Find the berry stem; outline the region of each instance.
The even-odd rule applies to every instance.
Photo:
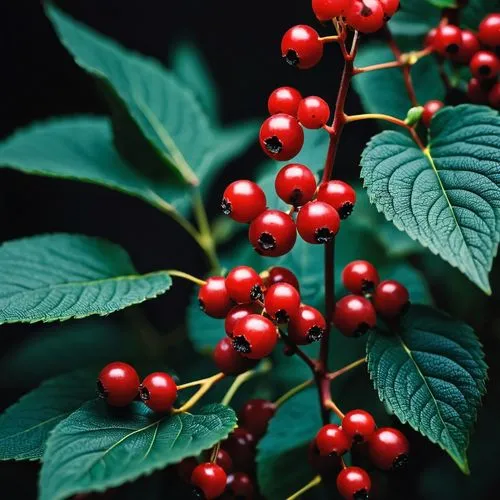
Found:
[[[294,387],[288,391],[275,401],[274,405],[278,408],[283,404],[294,396],[313,384],[314,380],[310,379]]]
[[[172,411],[173,414],[183,413],[187,411],[200,401],[205,394],[211,389],[213,385],[220,381],[225,377],[225,373],[219,373],[211,377],[210,377],[203,382],[197,392],[183,405],[179,408]]]
[[[177,386],[177,389],[180,390],[186,389],[192,387],[209,383],[214,379],[215,379],[219,378],[222,374],[223,373],[218,373],[218,374],[202,379],[197,380]]]
[[[292,495],[287,498],[287,500],[292,500],[299,499],[303,494],[312,489],[320,484],[322,480],[320,475],[318,475],[315,477],[307,484],[302,488]]]
[[[327,374],[327,378],[331,381],[336,379],[338,377],[365,363],[366,363],[367,359],[366,358],[362,358],[358,360],[334,372],[331,372]]]
[[[327,399],[329,400],[325,401],[325,406],[327,407],[335,413],[341,421],[343,419],[345,415],[344,414],[333,401],[332,399]]]
[[[195,284],[199,286],[202,286],[206,284],[206,281],[202,280],[182,271],[174,270],[167,270],[166,272],[171,276],[181,278],[190,281]]]
[[[287,334],[278,328],[280,336],[283,340],[286,345],[289,348],[310,367],[314,374],[318,369],[318,363],[310,357],[303,351],[289,338]]]
[[[405,66],[411,66],[417,63],[421,59],[433,53],[433,48],[425,48],[423,50],[405,53],[401,53],[399,59],[392,61],[372,65],[359,68],[354,68],[354,74],[356,75],[379,70],[402,67]]]
[[[220,442],[218,442],[213,448],[211,453],[210,460],[211,463],[216,463],[218,452],[219,454],[220,446]]]
[[[338,42],[340,38],[339,36],[326,36],[324,37],[320,37],[319,40],[324,43]]]

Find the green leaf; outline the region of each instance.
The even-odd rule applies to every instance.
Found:
[[[403,423],[407,422],[415,429],[445,450],[465,474],[469,472],[466,454],[470,435],[485,388],[487,368],[479,341],[469,326],[427,306],[412,306],[401,322],[399,332],[377,331],[370,334],[367,345],[368,368],[381,400],[386,403]]]
[[[448,8],[456,8],[457,6],[457,1],[455,0],[425,0],[432,5],[441,9]]]
[[[56,425],[67,417],[84,403],[96,396],[95,386],[96,372],[87,370],[68,373],[45,382],[39,387],[21,398],[17,403],[7,409],[0,417],[0,460],[37,460],[41,458],[50,432]]]
[[[487,14],[500,11],[500,0],[468,0],[467,4],[461,14],[461,23],[463,26],[475,31],[477,30],[480,23]]]
[[[423,152],[409,136],[398,132],[386,131],[374,137],[363,153],[361,174],[371,202],[400,229],[459,269],[485,292],[490,293],[488,274],[497,251],[500,232],[500,119],[498,112],[486,107],[467,105],[463,105],[453,108],[445,108],[435,115],[430,128],[428,146]]]
[[[415,36],[425,36],[430,29],[437,26],[440,20],[440,10],[426,0],[401,0],[399,10],[390,21],[388,25],[393,34],[404,37]]]
[[[236,417],[232,409],[219,404],[205,406],[195,414],[159,415],[152,412],[142,403],[135,403],[121,412],[112,411],[103,401],[96,400],[85,404],[56,427],[48,440],[40,478],[40,500],[61,500],[80,492],[103,491],[178,462],[187,457],[197,455],[203,450],[208,449],[227,436],[236,425]]]
[[[32,237],[8,242],[0,246],[0,324],[19,322],[31,323],[40,321],[47,322],[72,318],[82,318],[92,315],[106,315],[157,296],[167,291],[171,285],[171,278],[166,272],[161,271],[143,275],[137,274],[127,253],[119,246],[103,240],[84,236],[59,233]]]
[[[204,313],[200,308],[198,300],[198,292],[196,289],[191,296],[190,303],[188,307],[186,320],[189,338],[196,350],[201,353],[210,354],[218,343],[225,335],[224,324],[223,320],[213,318]]]

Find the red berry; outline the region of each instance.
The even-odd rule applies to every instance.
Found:
[[[289,29],[282,38],[281,47],[282,56],[289,65],[297,67],[301,69],[308,69],[313,67],[319,63],[323,55],[323,44],[316,30],[309,26],[305,25],[298,25]]]
[[[342,420],[342,428],[349,438],[358,443],[365,442],[374,432],[376,428],[376,424],[372,415],[366,411],[358,409],[359,410],[353,410],[347,413]]]
[[[254,435],[258,439],[264,435],[267,429],[269,421],[274,415],[276,411],[276,407],[274,403],[270,401],[262,399],[253,399],[246,402],[239,414],[239,420],[240,424]]]
[[[340,469],[341,465],[341,458],[336,455],[331,455],[325,456],[321,456],[317,447],[314,439],[310,444],[308,450],[308,460],[313,469],[323,476],[327,476],[331,475],[333,471]]]
[[[224,192],[221,207],[224,214],[229,216],[235,221],[243,223],[249,223],[256,217],[266,209],[266,197],[262,189],[254,182],[246,180],[239,180],[230,184]]]
[[[356,200],[356,191],[348,184],[339,180],[333,180],[331,181],[320,184],[317,196],[317,200],[331,205],[338,213],[341,219],[345,219],[352,213]]]
[[[355,29],[363,33],[371,33],[379,30],[384,24],[384,11],[382,5],[379,0],[354,0],[346,10],[345,13],[347,24],[351,26]]]
[[[280,161],[288,161],[298,154],[302,148],[304,141],[304,133],[302,128],[297,119],[288,114],[280,113],[267,118],[260,130],[259,139],[262,150],[271,158]]]
[[[500,83],[497,82],[492,88],[489,93],[488,96],[489,104],[495,109],[500,109]]]
[[[226,491],[232,498],[240,500],[252,500],[255,494],[252,480],[249,475],[242,472],[236,472],[236,473],[229,475],[227,479]]]
[[[437,100],[431,100],[426,103],[423,108],[423,112],[421,117],[423,125],[428,128],[430,128],[432,118],[440,109],[444,107],[444,102]]]
[[[316,96],[311,96],[302,100],[299,105],[297,117],[302,126],[309,129],[318,129],[323,127],[327,122],[330,116],[330,109],[328,103],[321,98]]]
[[[97,382],[97,390],[99,397],[105,399],[109,405],[117,407],[122,407],[131,403],[138,394],[140,382],[139,377],[135,369],[129,364],[122,362],[112,362],[104,367],[99,374]]]
[[[450,24],[442,25],[437,28],[437,32],[434,41],[434,47],[442,56],[452,56],[458,54],[460,50],[462,42],[462,32],[460,28]]]
[[[184,459],[176,466],[177,472],[180,478],[185,482],[190,483],[191,477],[194,470],[198,465],[198,460],[194,457],[189,457]]]
[[[405,286],[394,280],[385,280],[378,285],[373,296],[373,305],[377,313],[387,318],[394,318],[405,312],[409,304],[409,293]]]
[[[342,281],[346,289],[352,293],[358,295],[362,295],[366,293],[372,293],[377,285],[378,285],[380,280],[379,275],[375,267],[367,261],[363,260],[356,260],[346,265],[342,272]]]
[[[345,10],[349,5],[350,0],[312,0],[312,7],[315,14],[318,20],[322,22],[331,20],[336,17],[343,15]]]
[[[229,311],[226,317],[225,322],[225,330],[227,335],[232,338],[233,334],[234,327],[237,321],[251,314],[260,313],[259,308],[253,303],[248,304],[241,304],[234,307]]]
[[[322,314],[316,309],[307,305],[301,305],[297,315],[293,316],[290,321],[288,327],[288,335],[293,342],[298,345],[306,345],[315,341],[320,341],[326,331],[326,322]]]
[[[351,449],[351,440],[343,430],[342,428],[335,424],[327,424],[320,429],[317,434],[315,440],[316,445],[319,451],[320,455],[325,456],[334,455],[341,456]]]
[[[245,358],[235,351],[230,338],[224,336],[218,343],[213,353],[214,362],[220,371],[227,375],[238,375],[252,368],[256,365],[256,361]]]
[[[482,43],[487,46],[494,48],[500,45],[500,13],[491,13],[483,19],[479,26],[479,38]]]
[[[277,283],[287,283],[293,286],[300,292],[300,288],[298,280],[294,273],[288,269],[280,266],[276,266],[269,269],[268,275],[265,279],[265,283],[267,287],[269,287]]]
[[[481,80],[487,80],[496,78],[500,69],[500,61],[494,53],[485,51],[479,51],[471,59],[469,67],[473,76]]]
[[[232,269],[228,274],[226,278],[226,287],[231,298],[238,303],[248,303],[257,300],[263,300],[263,295],[262,291],[263,285],[263,280],[255,270],[247,266],[239,266]]]
[[[161,412],[161,413],[170,411],[177,397],[177,386],[173,378],[166,373],[160,372],[154,372],[146,377],[142,382],[140,389],[140,396],[143,402],[151,409],[156,412]]]
[[[229,453],[233,461],[234,470],[247,471],[252,470],[254,465],[256,441],[255,436],[244,427],[240,426],[234,430],[228,438],[221,443],[221,447]]]
[[[342,334],[349,337],[357,337],[364,334],[376,325],[376,314],[371,302],[363,297],[352,295],[348,295],[338,301],[335,308],[333,322]]]
[[[284,202],[294,206],[300,206],[312,200],[316,191],[316,180],[314,175],[310,169],[303,165],[292,163],[282,168],[277,174],[275,182],[275,189],[277,194]]]
[[[215,463],[218,465],[228,474],[233,471],[233,462],[231,457],[228,452],[222,449],[219,449],[217,453]]]
[[[256,252],[261,255],[273,257],[281,256],[289,252],[293,247],[296,241],[296,228],[295,223],[292,217],[284,212],[277,210],[266,210],[251,223],[249,229],[249,240]]]
[[[323,244],[332,241],[335,236],[338,232],[340,227],[340,218],[338,212],[330,205],[320,201],[316,201],[308,203],[301,208],[298,214],[296,223],[299,234],[306,242],[313,244]]]
[[[397,429],[387,427],[378,429],[373,433],[368,442],[370,458],[374,465],[383,470],[392,470],[400,468],[405,465],[408,459],[409,449],[409,443],[406,437]]]
[[[267,314],[279,323],[286,323],[298,314],[301,298],[300,300],[300,295],[296,288],[289,284],[285,283],[279,283],[271,286],[265,295],[264,305]]]
[[[273,350],[276,345],[278,338],[277,330],[274,324],[268,319],[260,315],[254,314],[245,317],[239,320],[234,327],[233,342],[233,348],[243,356],[250,359],[261,359],[269,355]]]
[[[302,96],[299,91],[291,87],[280,87],[272,92],[268,100],[268,110],[271,115],[282,113],[295,117],[296,117],[299,105],[302,99]]]
[[[435,42],[437,34],[437,28],[432,28],[427,34],[424,41],[424,47],[427,48],[435,48]]]
[[[382,6],[385,16],[388,18],[392,17],[398,10],[400,6],[400,0],[379,0]]]
[[[207,462],[198,465],[194,470],[191,477],[191,484],[193,485],[202,492],[206,500],[211,500],[217,498],[224,492],[226,486],[227,476],[222,467],[216,464]]]
[[[224,277],[211,277],[207,279],[206,284],[200,287],[198,298],[201,309],[208,315],[212,317],[221,319],[225,317],[233,305],[233,303],[226,288]]]
[[[479,80],[473,77],[468,84],[467,92],[467,96],[472,103],[479,104],[484,104],[488,102],[489,91],[488,89],[489,85],[486,84],[490,82],[484,82]]]
[[[468,30],[462,30],[462,41],[461,46],[459,51],[452,59],[456,62],[463,64],[468,64],[472,58],[480,49],[480,45],[478,40],[476,36],[472,31]]]
[[[338,491],[344,500],[364,500],[368,499],[371,486],[371,481],[367,472],[362,468],[351,466],[343,469],[339,474],[336,482]]]

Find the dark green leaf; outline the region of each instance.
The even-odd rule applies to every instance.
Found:
[[[425,0],[401,0],[400,5],[400,9],[392,18],[388,25],[392,33],[401,37],[416,36],[425,36],[430,29],[437,26],[440,20],[440,10],[434,6],[429,2]],[[418,50],[419,46],[414,48]]]
[[[468,0],[467,4],[463,10],[461,16],[461,23],[463,27],[467,27],[472,30],[477,31],[480,23],[487,14],[494,12],[498,12],[500,9],[500,0]]]
[[[187,311],[187,319],[186,317],[189,338],[196,350],[201,353],[207,354],[211,353],[216,345],[225,335],[224,324],[224,320],[216,319],[209,316],[203,312],[200,308],[198,300],[198,291],[196,290],[192,293],[190,304]]]
[[[425,0],[432,5],[441,9],[448,8],[453,8],[457,7],[457,1],[455,0]]]
[[[487,368],[481,346],[473,331],[469,326],[427,306],[413,306],[402,320],[399,332],[377,331],[370,334],[367,345],[368,368],[381,400],[386,403],[403,423],[407,423],[444,449],[453,459],[464,473],[469,473],[466,452],[472,427],[476,419],[482,396],[485,392],[486,373]]]

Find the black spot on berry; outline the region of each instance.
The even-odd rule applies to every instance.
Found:
[[[360,13],[362,17],[368,17],[372,15],[373,13],[372,9],[370,8],[363,2],[363,6]]]
[[[354,493],[353,498],[353,500],[368,500],[369,498],[369,496],[367,490],[363,489]]]
[[[359,434],[355,434],[353,437],[353,442],[356,444],[360,444],[364,442],[364,437]]]
[[[456,54],[458,53],[460,48],[458,44],[451,44],[446,47],[446,52],[450,54]]]
[[[108,394],[100,380],[97,380],[96,385],[96,389],[98,397],[102,399],[106,399]]]
[[[275,318],[278,323],[288,323],[290,318],[289,317],[288,313],[284,310],[278,310],[275,314]]]
[[[150,398],[150,394],[147,388],[142,386],[141,386],[139,390],[139,394],[142,401],[148,401]]]
[[[364,322],[360,324],[354,332],[353,335],[355,337],[360,337],[364,335],[370,330],[370,326],[366,323]]]
[[[363,294],[363,295],[372,294],[374,291],[375,287],[373,282],[365,279],[362,280],[361,290]]]
[[[230,202],[225,198],[224,197],[221,203],[221,208],[224,215],[230,215],[232,212],[232,206]]]
[[[402,468],[407,464],[408,460],[408,455],[406,454],[402,454],[400,455],[394,459],[392,466],[393,470],[397,470]]]
[[[297,53],[293,50],[288,50],[285,56],[284,57],[286,61],[289,65],[294,67],[298,65],[300,62],[300,60]]]
[[[265,232],[260,235],[260,236],[257,240],[261,250],[265,252],[276,248],[276,240],[272,234]]]
[[[247,354],[251,352],[251,348],[249,343],[246,339],[245,337],[240,335],[233,338],[233,347],[238,353],[243,354]]]
[[[263,293],[261,288],[260,285],[254,285],[251,290],[250,293],[250,299],[253,301],[262,300],[263,298]]]
[[[338,212],[339,216],[343,220],[347,219],[352,213],[354,208],[353,204],[349,202],[345,202],[340,208]]]
[[[272,136],[272,137],[265,139],[264,142],[266,148],[269,153],[274,154],[278,154],[282,151],[283,147],[283,145],[279,138],[276,136]]]
[[[317,243],[323,244],[332,241],[335,235],[329,228],[325,227],[321,228],[318,228],[315,232],[315,239]]]
[[[294,189],[289,199],[289,202],[294,206],[300,206],[302,202],[303,196],[303,192],[299,189]]]
[[[315,325],[308,330],[307,335],[307,339],[309,343],[320,341],[324,334],[324,330],[318,326]]]
[[[486,76],[490,75],[491,71],[491,68],[487,65],[483,65],[479,67],[479,74],[483,75],[481,76]]]

